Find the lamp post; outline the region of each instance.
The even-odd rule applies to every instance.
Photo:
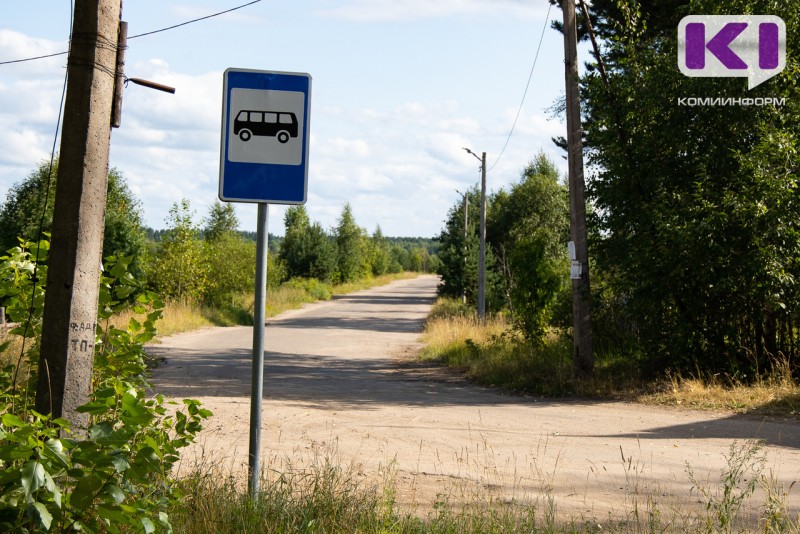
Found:
[[[468,153],[472,155],[481,162],[481,188],[480,211],[480,222],[478,276],[478,318],[482,323],[485,318],[485,265],[486,243],[486,152],[482,152],[482,158],[465,146],[464,150]]]

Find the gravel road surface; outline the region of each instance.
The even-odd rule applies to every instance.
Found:
[[[353,469],[355,476],[374,481],[391,471],[400,505],[426,508],[446,494],[451,499],[493,498],[505,503],[553,500],[559,513],[598,518],[631,513],[635,497],[641,510],[651,495],[662,509],[681,510],[701,503],[686,470],[689,465],[696,480],[711,488],[718,482],[733,441],[764,440],[768,470],[786,488],[800,478],[800,426],[796,420],[771,419],[590,400],[554,400],[513,396],[465,382],[453,373],[414,362],[425,315],[435,297],[436,277],[423,276],[317,303],[270,319],[266,329],[266,361],[263,405],[262,464],[269,469],[296,469],[327,458]],[[252,329],[247,327],[211,328],[170,337],[148,350],[165,361],[153,373],[154,390],[175,398],[197,398],[214,413],[196,446],[186,455],[185,468],[195,461],[209,462],[241,475],[247,468]],[[800,482],[788,494],[788,504],[795,513],[800,512]]]

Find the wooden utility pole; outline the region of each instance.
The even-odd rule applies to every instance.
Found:
[[[75,0],[73,33],[68,60],[68,80],[63,123],[45,304],[36,401],[36,411],[68,419],[79,433],[88,424],[88,417],[75,409],[89,400],[93,365],[108,172],[111,117],[116,74],[117,49],[121,7],[121,0]]]
[[[577,55],[577,37],[575,0],[563,0],[562,7],[565,56],[566,106],[570,205],[570,227],[575,256],[572,260],[571,276],[573,287],[573,320],[574,342],[573,364],[576,374],[581,375],[591,374],[594,366],[592,342],[590,296],[590,284],[588,258],[588,239],[586,221],[584,192],[585,186],[584,178]]]

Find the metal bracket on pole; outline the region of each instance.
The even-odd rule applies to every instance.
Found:
[[[146,87],[173,94],[177,91],[175,88],[154,82],[137,78],[127,78],[124,71],[125,59],[125,52],[127,48],[127,39],[128,23],[120,20],[119,27],[116,66],[116,71],[113,104],[111,118],[111,126],[115,128],[119,128],[121,124],[123,93],[123,89],[129,82]]]
[[[119,28],[116,67],[116,73],[113,105],[111,119],[111,126],[115,128],[119,128],[121,124],[122,102],[124,84],[125,84],[124,66],[125,62],[125,52],[127,48],[127,37],[128,23],[124,21],[120,21]]]
[[[138,78],[126,78],[126,81],[129,81],[135,84],[165,92],[172,94],[176,93],[176,89],[173,87],[142,79]]]

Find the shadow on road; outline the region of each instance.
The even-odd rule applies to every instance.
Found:
[[[422,333],[423,325],[418,319],[373,317],[359,312],[358,316],[333,318],[325,317],[315,317],[311,318],[305,317],[270,322],[270,325],[276,328],[312,329],[343,329],[365,331],[393,333]],[[381,315],[386,315],[382,311]]]
[[[461,380],[442,379],[445,373],[425,372],[431,368],[417,364],[398,365],[397,361],[385,356],[372,358],[367,353],[351,357],[290,352],[266,352],[264,395],[266,399],[279,401],[311,409],[336,411],[349,409],[374,410],[388,406],[408,406],[431,407],[461,406],[472,407],[512,405],[529,407],[534,410],[563,406],[589,411],[606,401],[586,399],[545,399],[513,396]],[[337,298],[338,315],[334,317],[319,312],[270,320],[267,335],[281,329],[293,329],[291,337],[314,336],[313,330],[343,329],[350,343],[358,347],[361,340],[374,338],[375,333],[416,333],[422,330],[424,313],[419,307],[433,302],[432,292],[425,294],[388,290],[373,294],[349,294]],[[159,393],[176,398],[209,397],[234,397],[249,398],[251,387],[251,350],[242,348],[211,350],[154,345],[147,349],[150,354],[165,361],[154,374],[153,386]],[[733,440],[762,439],[773,445],[800,449],[800,425],[745,415],[718,416],[712,414],[701,420],[694,414],[691,422],[651,428],[636,434],[605,434],[597,436],[612,439],[634,438],[672,440],[718,439]],[[588,436],[580,432],[587,429],[575,428],[575,437]]]
[[[673,440],[710,439],[737,440],[763,440],[766,444],[787,447],[796,449],[800,448],[800,428],[795,421],[788,421],[777,418],[770,418],[739,414],[735,414],[728,417],[711,419],[702,421],[651,428],[635,434],[596,435],[592,437],[602,437]]]

